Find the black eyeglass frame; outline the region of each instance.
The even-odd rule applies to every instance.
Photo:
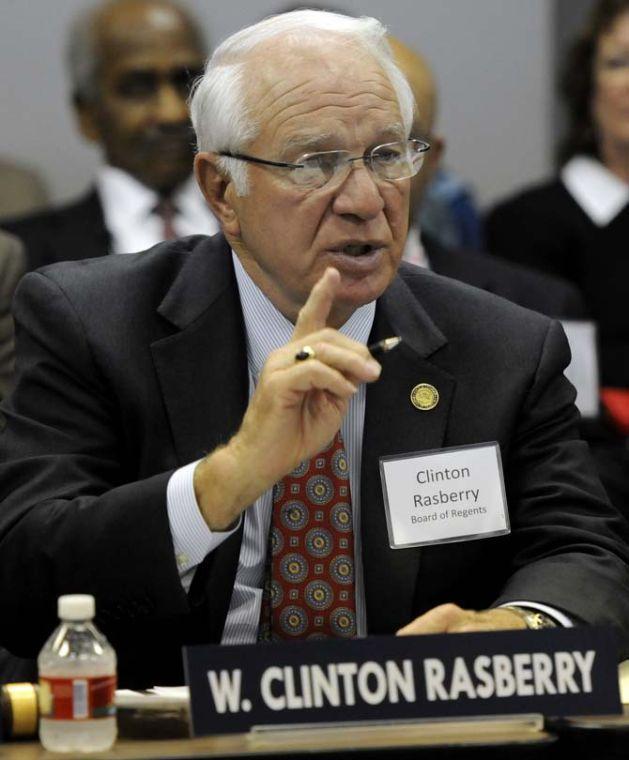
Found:
[[[293,169],[305,168],[305,164],[273,161],[257,157],[242,153],[234,153],[227,151],[222,151],[217,153],[219,156],[265,165],[282,168]],[[368,150],[361,156],[352,157],[347,159],[347,164],[355,161],[362,160],[366,165],[370,165],[372,161],[372,155],[378,150],[389,145],[393,145],[401,142],[421,144],[422,148],[416,152],[421,155],[427,152],[431,146],[427,141],[414,138],[410,138],[405,141],[396,141],[380,144]],[[308,154],[304,154],[303,158],[307,158],[319,154],[342,152],[347,151],[320,151]],[[409,177],[401,177],[388,181],[398,181]]]

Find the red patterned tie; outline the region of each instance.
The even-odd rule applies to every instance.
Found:
[[[338,637],[347,638],[356,636],[355,588],[354,583],[354,540],[348,462],[340,431],[325,450],[309,461],[304,462],[275,485],[273,492],[273,512],[270,537],[271,559],[270,585],[263,604],[261,638],[276,640]]]

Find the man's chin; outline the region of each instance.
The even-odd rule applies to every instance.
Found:
[[[396,271],[384,271],[380,270],[362,277],[350,276],[341,271],[341,282],[337,294],[337,299],[340,303],[350,305],[357,308],[379,298],[389,285]]]
[[[344,324],[357,309],[376,300],[381,296],[388,286],[391,280],[390,278],[383,278],[378,282],[369,283],[364,281],[345,283],[342,279],[342,282],[334,302],[331,314],[330,326],[337,328]]]

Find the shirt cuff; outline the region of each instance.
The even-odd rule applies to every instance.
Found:
[[[205,557],[219,546],[227,538],[239,528],[242,517],[240,517],[236,525],[232,530],[221,532],[211,530],[203,518],[195,496],[193,481],[195,467],[203,460],[198,460],[176,470],[170,478],[167,487],[167,509],[178,571],[181,578],[202,562]],[[184,586],[189,585],[189,580]]]
[[[513,601],[500,605],[502,607],[509,606],[513,606],[536,610],[545,614],[561,626],[568,628],[574,627],[573,621],[563,613],[553,608],[543,604],[521,600],[519,601]]]

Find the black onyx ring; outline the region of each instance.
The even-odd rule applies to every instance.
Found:
[[[311,358],[316,358],[316,353],[312,347],[308,345],[301,347],[299,352],[295,356],[295,361],[304,361]]]

